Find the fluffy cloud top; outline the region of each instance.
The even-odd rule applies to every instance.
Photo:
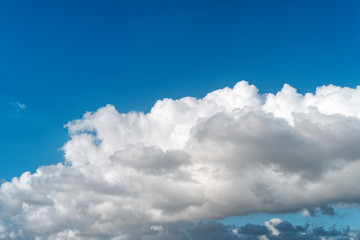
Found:
[[[285,84],[282,90],[275,95],[271,93],[260,95],[256,87],[242,80],[232,88],[225,88],[210,93],[202,99],[187,97],[178,100],[166,99],[157,101],[149,113],[145,114],[140,112],[119,113],[111,104],[92,113],[86,113],[82,119],[73,121],[67,125],[71,139],[64,146],[65,163],[39,168],[35,174],[25,173],[20,177],[2,184],[0,190],[0,239],[161,239],[158,232],[170,223],[213,219],[259,212],[279,213],[309,209],[337,202],[360,202],[360,196],[360,89],[343,88],[330,85],[317,88],[316,93],[298,94],[295,89]],[[242,231],[253,231],[256,227],[246,225]]]

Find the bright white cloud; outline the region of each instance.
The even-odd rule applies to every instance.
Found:
[[[256,87],[242,80],[232,88],[226,88],[210,93],[202,99],[188,97],[176,100],[168,99],[157,101],[149,113],[131,112],[126,114],[117,112],[113,106],[109,105],[92,113],[86,113],[82,119],[73,121],[67,125],[71,139],[63,147],[66,163],[39,168],[35,174],[24,173],[21,177],[2,184],[0,191],[1,216],[0,227],[0,239],[34,239],[156,239],[157,233],[165,236],[163,224],[185,220],[204,220],[260,212],[289,212],[336,202],[360,202],[360,137],[360,89],[343,88],[330,85],[317,88],[316,94],[298,94],[295,89],[285,84],[282,90],[276,94],[259,95]]]

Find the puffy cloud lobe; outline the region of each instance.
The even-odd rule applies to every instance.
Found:
[[[360,168],[360,89],[343,88],[330,85],[317,88],[316,93],[298,94],[295,89],[285,84],[282,90],[276,94],[259,95],[256,87],[242,80],[232,88],[226,88],[209,93],[202,99],[187,97],[178,100],[166,99],[157,101],[149,113],[131,112],[126,114],[117,112],[113,106],[109,105],[92,113],[86,113],[82,119],[73,121],[67,125],[71,139],[63,147],[66,162],[51,166],[40,167],[35,174],[27,173],[1,185],[0,194],[1,213],[0,236],[4,239],[60,239],[146,239],[147,233],[161,232],[171,239],[168,232],[162,230],[172,222],[206,220],[259,212],[288,212],[317,207],[336,202],[360,202],[359,172]],[[331,215],[331,209],[320,208],[321,213]],[[179,234],[173,234],[173,239],[181,239]],[[272,233],[281,232],[273,226]],[[243,226],[250,231],[252,226]],[[255,236],[249,232],[244,234]]]
[[[138,145],[129,146],[126,150],[121,150],[116,152],[112,157],[113,161],[123,165],[131,167],[139,171],[143,171],[150,174],[163,174],[170,173],[175,170],[178,170],[180,166],[186,164],[190,163],[189,159],[189,155],[185,152],[177,150],[170,150],[165,152],[160,149],[153,146],[146,147],[143,145],[138,144]],[[146,159],[146,161],[142,160]]]

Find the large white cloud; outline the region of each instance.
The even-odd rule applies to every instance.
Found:
[[[0,228],[0,239],[155,239],[162,225],[170,222],[214,219],[257,212],[289,212],[336,202],[360,202],[360,89],[343,88],[330,85],[317,88],[316,94],[298,94],[295,89],[285,84],[282,90],[276,94],[259,95],[256,87],[242,80],[232,88],[226,88],[212,92],[202,99],[187,97],[178,100],[166,99],[157,101],[149,113],[131,112],[126,114],[117,112],[113,106],[109,105],[92,113],[86,113],[82,119],[73,121],[67,125],[71,139],[63,147],[66,162],[51,166],[40,167],[35,174],[27,173],[1,185],[0,194],[1,215]]]

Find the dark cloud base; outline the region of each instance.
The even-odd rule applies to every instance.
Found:
[[[195,223],[189,222],[180,222],[163,225],[156,230],[151,231],[147,236],[143,236],[143,239],[170,240],[253,240],[320,240],[324,239],[341,240],[360,240],[360,232],[352,230],[348,227],[337,227],[335,226],[328,228],[321,226],[307,224],[303,226],[298,225],[296,226],[287,221],[283,221],[277,224],[273,225],[274,229],[273,231],[269,230],[265,225],[259,225],[248,223],[243,226],[225,225],[218,222],[213,221],[209,222],[199,222]]]

